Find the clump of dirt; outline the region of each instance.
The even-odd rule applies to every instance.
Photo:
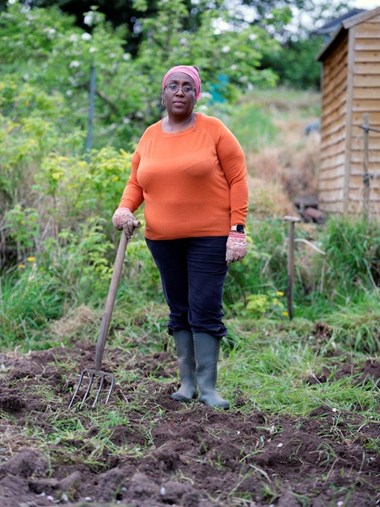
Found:
[[[307,498],[310,506],[341,505],[348,507],[375,507],[379,482],[379,456],[372,442],[379,437],[379,425],[353,412],[339,413],[322,405],[307,416],[296,419],[256,411],[245,413],[243,393],[236,393],[236,403],[230,411],[216,411],[197,402],[182,404],[171,400],[170,395],[175,389],[176,360],[170,353],[144,354],[113,349],[106,353],[104,368],[111,372],[123,367],[130,375],[129,380],[120,380],[109,403],[92,410],[85,407],[68,412],[66,407],[78,378],[76,372],[92,366],[94,351],[93,344],[83,343],[72,349],[60,348],[31,353],[25,356],[17,354],[0,354],[0,429],[2,437],[0,451],[0,503],[1,507],[28,506],[43,507],[57,505],[84,507],[124,505],[130,507],[156,507],[168,505],[187,507],[213,507],[217,506],[258,507],[273,505],[284,507],[302,506]],[[369,375],[379,379],[379,362],[372,360],[360,366],[347,363],[345,374]],[[318,381],[334,381],[334,375],[327,371],[322,373]]]
[[[345,377],[352,377],[353,384],[360,384],[367,381],[373,381],[377,382],[380,378],[380,361],[373,359],[369,359],[363,364],[354,364],[349,361],[345,363],[341,363],[328,367],[323,367],[320,372],[307,376],[306,383],[310,384],[325,383],[329,381],[334,381],[339,380]]]
[[[314,335],[316,339],[323,341],[328,340],[331,338],[332,334],[333,331],[331,327],[325,323],[321,322],[316,322],[315,326],[314,327]]]

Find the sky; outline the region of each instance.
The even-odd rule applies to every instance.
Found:
[[[377,8],[375,7],[380,7],[380,0],[356,0],[353,2],[353,6],[357,8],[372,9]]]

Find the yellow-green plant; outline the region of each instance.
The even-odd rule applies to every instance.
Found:
[[[16,206],[7,212],[4,218],[7,235],[16,242],[17,250],[17,260],[20,261],[30,253],[32,253],[36,250],[39,234],[39,218],[37,210],[33,208],[23,208],[20,204],[16,204]]]

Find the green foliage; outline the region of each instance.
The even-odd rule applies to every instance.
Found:
[[[46,156],[41,158],[39,168],[34,165],[27,166],[24,175],[21,170],[19,176],[23,185],[26,200],[30,194],[29,181],[32,177],[35,183],[31,187],[39,196],[39,206],[43,205],[43,212],[39,213],[35,208],[22,206],[17,204],[5,213],[5,229],[7,242],[10,246],[15,242],[20,255],[33,255],[37,246],[40,242],[39,232],[50,230],[56,238],[60,230],[67,229],[78,233],[81,223],[92,217],[96,221],[98,216],[104,218],[110,223],[112,214],[117,206],[130,171],[131,157],[129,153],[109,147],[92,151],[90,158],[85,159],[77,156],[65,156],[52,152]]]
[[[264,317],[270,318],[283,316],[285,318],[288,314],[283,303],[279,298],[285,294],[281,291],[277,291],[276,295],[256,294],[249,294],[246,299],[248,304],[238,312],[242,317],[255,318],[260,318]]]
[[[85,15],[85,22],[89,27],[87,32],[75,26],[72,18],[62,13],[57,7],[25,9],[20,8],[19,1],[9,6],[7,11],[2,13],[0,28],[0,42],[8,47],[3,58],[2,73],[15,75],[32,86],[38,86],[47,92],[60,91],[71,111],[68,123],[86,128],[90,69],[93,64],[96,70],[95,130],[94,134],[95,146],[103,146],[108,143],[118,147],[130,147],[146,126],[160,117],[160,79],[169,67],[180,62],[196,64],[200,67],[205,91],[217,81],[221,72],[228,77],[228,85],[221,93],[227,97],[236,97],[238,90],[245,90],[254,84],[274,84],[276,77],[270,70],[258,71],[263,50],[269,52],[276,44],[264,29],[249,27],[236,31],[231,28],[217,31],[216,24],[222,13],[211,9],[204,12],[195,31],[182,29],[189,15],[188,5],[182,0],[176,0],[171,2],[161,2],[157,12],[153,17],[143,17],[140,21],[143,32],[143,38],[136,57],[125,51],[125,39],[131,36],[123,25],[114,30],[106,20],[104,14],[94,8]],[[21,46],[20,35],[26,33],[26,43]],[[136,5],[145,11],[146,5]]]
[[[372,355],[376,355],[380,353],[380,316],[379,295],[373,294],[366,294],[360,301],[350,302],[343,308],[339,309],[331,315],[326,316],[326,321],[331,327],[331,339],[330,343],[331,349],[337,348],[341,346],[363,353]]]
[[[69,227],[73,225],[73,219],[83,218],[94,216],[110,217],[117,206],[129,175],[131,166],[131,155],[123,150],[117,150],[111,147],[105,147],[99,150],[93,150],[89,157],[77,156],[63,156],[52,152],[42,161],[41,166],[35,177],[36,184],[34,187],[41,195],[54,197],[54,211],[59,225]]]
[[[380,281],[380,227],[377,222],[356,217],[349,218],[341,217],[331,217],[321,234],[321,247],[326,253],[326,260],[323,267],[324,273],[324,285],[323,290],[331,292],[332,297],[345,297],[349,294],[356,293],[364,289],[369,290],[376,288]]]
[[[35,195],[31,194],[30,186],[35,174],[45,158],[53,150],[58,150],[62,153],[76,153],[81,145],[84,134],[74,127],[67,132],[65,126],[65,119],[69,113],[62,96],[57,92],[50,95],[38,87],[25,83],[18,83],[16,76],[0,75],[0,103],[2,107],[3,115],[0,114],[0,162],[1,166],[0,181],[0,215],[17,204],[22,203],[35,208]]]
[[[316,59],[316,55],[323,49],[324,42],[322,37],[313,36],[309,38],[303,39],[291,40],[282,46],[273,51],[266,53],[262,61],[262,67],[272,69],[278,76],[278,84],[297,89],[303,89],[307,88],[314,89],[319,89],[320,85],[320,75],[321,71],[320,64]]]
[[[114,250],[112,242],[108,239],[104,229],[104,224],[95,219],[89,219],[79,225],[76,233],[63,229],[59,234],[57,240],[52,239],[44,243],[44,248],[37,258],[38,262],[38,269],[42,272],[46,273],[61,286],[62,293],[69,304],[79,304],[92,301],[96,302],[105,296],[112,272],[111,264],[108,257]]]
[[[141,133],[142,127],[141,118],[139,125],[130,121],[143,102],[143,97],[139,90],[135,77],[137,72],[129,54],[123,50],[125,29],[113,30],[100,12],[92,11],[91,34],[74,26],[74,19],[64,14],[55,6],[47,9],[35,8],[29,11],[21,8],[17,2],[1,15],[0,40],[7,47],[1,72],[19,76],[19,80],[26,81],[31,87],[38,87],[47,93],[60,92],[71,113],[65,117],[66,129],[79,125],[86,129],[87,121],[88,91],[91,65],[95,65],[97,73],[96,122],[95,138],[100,146],[115,140],[115,129],[125,145],[129,143],[132,134]],[[21,44],[15,33],[26,35],[26,43]]]
[[[196,32],[189,30],[180,30],[188,15],[188,10],[183,0],[176,0],[171,2],[162,2],[157,17],[142,20],[143,33],[145,37],[140,46],[139,56],[136,61],[142,73],[147,80],[143,86],[147,95],[154,93],[152,98],[160,96],[160,83],[157,79],[157,75],[163,75],[168,68],[179,63],[190,64],[196,64],[200,69],[204,92],[208,91],[213,85],[218,83],[220,75],[226,76],[227,84],[220,92],[222,96],[229,99],[237,96],[239,90],[247,90],[255,84],[275,85],[276,76],[270,71],[258,71],[262,54],[264,48],[269,51],[276,44],[263,29],[256,27],[250,27],[236,31],[232,29],[228,30],[221,30],[216,27],[223,17],[224,21],[229,22],[228,13],[215,10],[209,10],[204,12]]]
[[[25,263],[19,265],[18,274],[0,280],[0,334],[2,347],[13,347],[17,344],[22,344],[27,347],[38,348],[38,343],[45,347],[52,346],[46,331],[50,319],[56,319],[61,315],[62,307],[62,286],[47,274],[37,268],[34,257]]]
[[[17,253],[17,260],[21,260],[26,258],[29,252],[35,252],[39,239],[40,234],[39,225],[39,216],[37,210],[33,208],[22,208],[20,204],[18,204],[4,215],[5,230],[8,230],[8,237],[16,243]]]
[[[282,304],[273,304],[273,295],[280,291],[285,291],[287,274],[286,267],[287,259],[286,228],[282,220],[267,220],[259,222],[251,217],[248,229],[248,250],[247,255],[241,262],[232,264],[226,281],[224,298],[228,311],[239,312],[244,308],[250,313],[265,314],[282,313]],[[248,309],[249,297],[253,302]]]
[[[307,245],[298,244],[295,253],[294,300],[295,314],[312,320],[325,318],[332,312],[351,304],[353,309],[350,315],[354,315],[355,304],[360,306],[362,300],[367,301],[368,293],[378,300],[380,245],[380,234],[379,225],[375,222],[351,218],[331,217],[325,226],[317,227],[313,232],[313,240],[326,255],[311,251]],[[285,318],[287,310],[284,300],[275,295],[287,292],[288,226],[281,220],[266,219],[259,221],[250,218],[248,230],[248,253],[243,261],[231,265],[225,286],[225,311],[228,316],[240,315],[246,318],[272,317]],[[374,350],[373,343],[376,325],[380,325],[375,314],[366,315],[364,302],[357,317],[358,339],[361,344],[368,343],[367,348]],[[297,227],[296,239],[308,238],[307,229]],[[345,336],[345,329],[354,329],[355,325],[347,323],[343,326],[339,326],[339,336]],[[363,323],[363,330],[359,331],[359,322]]]
[[[257,105],[243,103],[236,113],[234,113],[230,121],[230,127],[232,131],[237,133],[238,138],[246,153],[253,152],[251,151],[258,152],[264,146],[270,146],[275,142],[276,138],[277,130],[272,119],[268,113],[263,111],[263,109]]]

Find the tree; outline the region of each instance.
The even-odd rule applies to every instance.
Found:
[[[327,1],[323,0],[240,0],[235,8],[237,24],[241,24],[246,19],[251,25],[263,27],[274,39],[280,42],[279,46],[264,53],[261,64],[261,69],[270,69],[277,74],[279,84],[297,88],[319,88],[320,80],[320,65],[316,60],[316,56],[322,48],[324,43],[321,37],[315,35],[315,29],[329,19],[337,16],[348,9],[350,2],[342,2],[338,0]]]
[[[183,5],[187,12],[181,23],[181,30],[197,32],[202,23],[203,14],[213,11],[218,13],[222,18],[227,11],[229,15],[229,23],[238,28],[244,28],[249,24],[259,26],[267,30],[269,34],[284,43],[290,39],[294,40],[305,39],[317,25],[349,8],[350,2],[318,0],[208,0],[184,0]],[[143,25],[145,19],[153,19],[157,17],[164,2],[157,0],[115,0],[111,2],[107,0],[23,0],[24,8],[58,7],[61,11],[74,16],[76,25],[83,29],[89,30],[84,21],[85,13],[95,7],[116,28],[122,25],[127,26],[128,34],[125,41],[125,48],[133,57],[137,55],[138,48],[145,38]],[[6,8],[8,0],[0,0],[0,12]]]
[[[222,12],[226,23],[220,28],[221,12],[209,9],[198,15],[198,29],[183,30],[189,12],[184,0],[161,1],[156,17],[141,17],[141,28],[144,36],[135,57],[125,50],[125,41],[131,36],[124,24],[115,29],[99,9],[93,8],[84,15],[85,30],[76,26],[73,17],[64,14],[57,7],[25,9],[20,2],[12,3],[2,15],[0,29],[0,41],[5,49],[1,55],[1,74],[17,74],[21,79],[50,93],[57,91],[63,95],[72,113],[67,124],[87,126],[88,93],[91,65],[95,66],[97,74],[96,87],[96,128],[95,145],[112,144],[125,147],[130,146],[148,124],[160,118],[160,78],[170,66],[179,63],[196,64],[200,66],[205,92],[224,76],[226,84],[220,92],[227,98],[231,99],[239,93],[257,84],[274,84],[276,77],[269,69],[263,71],[259,70],[262,53],[272,51],[277,45],[262,28],[251,26],[237,30],[229,23],[228,12]],[[146,2],[141,1],[134,4],[144,13],[147,7]]]

